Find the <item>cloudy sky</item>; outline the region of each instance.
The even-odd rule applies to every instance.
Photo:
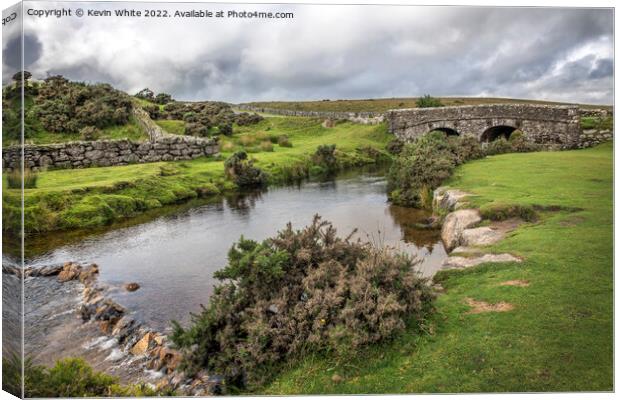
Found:
[[[145,87],[170,93],[176,98],[186,100],[214,99],[236,102],[259,100],[288,100],[396,97],[409,97],[429,93],[436,96],[491,96],[611,104],[613,97],[613,12],[604,9],[411,7],[365,6],[232,5],[158,4],[169,11],[198,9],[221,10],[266,10],[295,13],[294,19],[265,20],[176,18],[106,18],[88,17],[46,18],[26,17],[25,57],[28,69],[37,77],[58,73],[76,81],[107,82],[132,94]],[[91,9],[148,8],[148,4],[30,3],[25,8],[50,9],[64,7]],[[14,48],[16,37],[5,33],[3,54]]]

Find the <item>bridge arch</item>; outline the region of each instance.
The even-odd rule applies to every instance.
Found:
[[[429,131],[429,132],[434,131],[439,131],[444,133],[448,136],[460,136],[460,133],[456,130],[451,128],[445,127],[441,127],[439,128],[434,128]]]
[[[491,142],[501,138],[509,139],[510,135],[518,128],[508,125],[498,125],[487,128],[480,137],[480,142]]]

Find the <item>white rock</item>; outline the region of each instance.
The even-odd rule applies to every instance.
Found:
[[[483,246],[492,244],[497,242],[503,238],[502,234],[496,230],[492,229],[488,227],[478,227],[480,228],[465,229],[462,234],[460,245],[465,246]]]
[[[477,257],[470,257],[472,258],[456,256],[448,257],[442,264],[442,270],[455,269],[460,269],[469,268],[480,264],[487,263],[512,262],[521,262],[521,259],[510,254],[505,253],[503,254],[487,254]]]
[[[441,238],[447,251],[450,251],[460,245],[462,234],[464,230],[471,227],[481,221],[481,218],[477,209],[466,209],[464,210],[457,210],[447,215],[444,221],[441,234]]]

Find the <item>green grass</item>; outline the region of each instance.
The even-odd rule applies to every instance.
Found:
[[[396,98],[374,99],[314,101],[288,101],[254,102],[247,104],[260,107],[291,110],[310,111],[355,112],[384,112],[391,109],[416,108],[416,104],[417,98],[414,97],[410,98]],[[515,103],[544,104],[568,104],[562,103],[545,101],[517,99],[473,97],[440,97],[441,102],[446,106]],[[585,108],[602,108],[611,110],[611,106],[591,105],[580,105]]]
[[[184,135],[185,126],[184,121],[178,120],[155,120],[155,123],[168,132],[174,134],[180,135]]]
[[[585,129],[613,130],[613,117],[600,118],[596,117],[581,117],[581,129]]]
[[[101,130],[101,135],[97,138],[100,140],[128,139],[135,141],[143,141],[148,139],[148,137],[133,118],[132,118],[128,124],[120,126],[112,126]],[[44,130],[39,130],[33,136],[26,139],[26,143],[35,144],[44,144],[59,143],[83,140],[78,133],[52,133]],[[6,146],[18,144],[15,140],[10,140],[7,136],[3,136],[3,146]]]
[[[424,334],[410,331],[392,343],[370,349],[355,359],[337,360],[319,356],[290,365],[272,383],[257,392],[280,395],[338,393],[511,392],[534,391],[613,391],[613,224],[612,144],[608,143],[592,149],[574,151],[500,155],[469,163],[458,168],[449,184],[475,194],[471,201],[475,205],[509,204],[555,208],[561,211],[543,211],[538,220],[521,227],[488,251],[509,252],[526,257],[523,263],[489,264],[463,271],[452,271],[440,275],[447,292],[437,299],[437,311]],[[503,301],[514,305],[514,310],[502,313],[467,314],[469,308],[465,301],[467,297],[491,303]],[[501,282],[517,279],[530,281],[530,287],[498,286]],[[335,384],[331,378],[336,373],[345,379]]]
[[[224,178],[223,160],[242,147],[233,147],[218,158],[200,158],[189,161],[167,162],[69,170],[52,170],[39,173],[36,188],[25,190],[25,230],[31,233],[97,227],[135,216],[159,207],[188,201],[199,196],[208,196],[235,189],[234,184]],[[288,135],[294,147],[282,147],[274,144],[272,151],[264,151],[258,145],[258,152],[250,154],[257,165],[268,173],[270,183],[279,184],[308,171],[309,158],[320,144],[337,144],[338,158],[343,167],[372,163],[385,156],[384,148],[390,138],[385,125],[369,126],[344,123],[332,128],[322,128],[320,120],[301,118],[272,118],[250,127],[238,128],[239,133],[230,138],[221,139],[235,142],[243,135],[261,135],[265,130],[275,135]],[[3,221],[5,230],[18,231],[20,222],[19,203],[19,190],[8,189],[8,178],[6,173],[3,177],[4,192]]]

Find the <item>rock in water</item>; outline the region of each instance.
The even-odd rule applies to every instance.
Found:
[[[133,282],[125,285],[125,289],[130,292],[132,292],[138,290],[140,287],[141,286],[137,283]]]

